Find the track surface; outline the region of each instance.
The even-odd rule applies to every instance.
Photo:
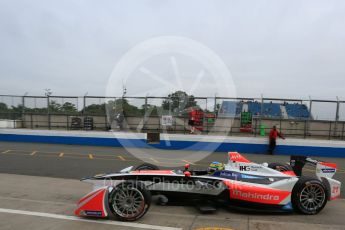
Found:
[[[137,165],[143,162],[129,153],[137,151],[136,149],[131,149],[100,147],[61,145],[0,142],[0,183],[0,209],[27,210],[33,212],[40,212],[67,215],[72,215],[75,204],[79,198],[91,190],[91,186],[74,179],[105,172],[113,172],[131,165]],[[345,209],[345,200],[337,200],[327,204],[326,208],[317,216],[306,216],[295,214],[283,214],[243,212],[236,210],[220,210],[214,215],[201,215],[193,207],[167,206],[162,207],[154,205],[143,219],[139,223],[188,229],[196,229],[200,227],[225,227],[235,229],[315,229],[345,229],[344,213]],[[25,215],[6,213],[0,211],[0,229],[92,229],[96,228],[105,229],[138,229],[138,227],[128,227],[108,225],[104,223],[91,223]],[[194,163],[193,168],[206,168],[210,162],[215,161],[227,162],[227,153],[214,153],[199,162],[193,162],[192,152],[184,151],[166,151],[149,149],[143,159],[150,163],[167,166],[172,168],[181,166],[188,162]],[[285,162],[289,161],[289,156],[270,156],[251,154],[243,154],[249,159],[255,162]],[[338,158],[318,158],[323,160],[337,163],[339,170],[334,178],[345,183],[345,159]],[[307,168],[305,173],[311,173],[312,169]],[[344,199],[344,188],[341,195]]]

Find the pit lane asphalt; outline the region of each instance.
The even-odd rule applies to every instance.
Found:
[[[91,186],[77,180],[83,177],[104,172],[113,172],[130,165],[137,165],[143,162],[130,154],[134,149],[64,145],[60,145],[29,143],[0,142],[0,209],[4,209],[5,213],[0,211],[0,229],[138,229],[138,227],[108,225],[100,221],[90,223],[19,214],[9,213],[5,210],[18,210],[71,216],[76,203],[79,199],[91,190]],[[345,229],[345,199],[329,202],[324,210],[316,216],[307,216],[296,214],[285,214],[250,212],[229,209],[225,210],[221,209],[214,214],[202,215],[193,207],[179,206],[159,206],[153,205],[148,213],[138,223],[156,226],[176,227],[184,229],[196,229],[204,227],[226,227],[230,229],[325,229]],[[148,149],[144,159],[150,163],[157,164],[171,165],[171,168],[180,167],[191,160],[192,153],[187,151],[168,151]],[[250,160],[256,162],[288,162],[289,156],[273,156],[250,154],[243,154]],[[212,161],[227,162],[227,153],[213,153],[204,159],[194,163],[193,168],[204,168]],[[345,178],[345,159],[339,158],[317,158],[321,160],[337,163],[340,170],[335,177],[344,184]],[[344,188],[341,195],[344,199]],[[310,173],[311,169],[307,169],[306,173]]]

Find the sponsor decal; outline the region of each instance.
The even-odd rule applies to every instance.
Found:
[[[261,177],[249,175],[243,174],[242,173],[241,178],[246,179],[261,179]]]
[[[80,216],[86,215],[95,216],[105,217],[107,214],[105,210],[104,204],[104,200],[107,190],[106,188],[102,188],[93,192],[88,195],[87,195],[80,200],[78,204],[78,208],[75,211],[75,215]]]
[[[227,171],[221,171],[220,176],[227,177],[235,177],[239,175],[236,173],[231,172]]]
[[[275,201],[279,201],[280,199],[281,198],[277,195],[269,194],[262,194],[258,193],[246,192],[238,190],[233,190],[233,195],[234,195],[240,198],[245,199],[260,200]]]
[[[250,165],[252,166],[244,165],[239,165],[239,170],[242,171],[259,171],[257,170],[262,168],[262,167],[258,165]]]
[[[239,180],[242,178],[243,179],[261,179],[262,177],[239,173],[240,172],[224,171],[220,171],[222,172],[217,172],[212,176],[219,176],[219,177],[232,179]]]
[[[102,217],[102,212],[100,211],[85,211],[85,215],[89,216],[93,216]]]
[[[240,165],[239,168],[240,171],[250,171],[250,166],[246,166]]]
[[[257,170],[262,168],[262,166],[258,165],[252,165],[250,168],[251,171],[259,171]]]
[[[229,188],[230,192],[230,198],[232,199],[236,199],[248,201],[257,203],[270,204],[279,204],[286,198],[291,194],[291,192],[283,190],[276,189],[250,185],[235,181],[224,181],[224,184]]]
[[[231,152],[229,153],[230,161],[236,162],[249,163],[251,162],[244,157],[238,153],[236,152]]]
[[[337,194],[339,191],[339,186],[333,186],[332,188],[332,192],[333,194]]]
[[[335,173],[335,170],[337,169],[333,168],[323,168],[321,169],[323,173]]]

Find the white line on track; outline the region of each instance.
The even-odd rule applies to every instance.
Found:
[[[101,224],[120,226],[127,227],[139,228],[144,229],[165,230],[180,230],[183,228],[178,228],[162,226],[152,225],[137,223],[123,222],[107,220],[97,220],[85,219],[73,216],[64,215],[48,213],[29,211],[22,210],[8,209],[0,208],[0,213],[6,213],[13,214],[26,215],[39,217],[43,217],[57,219],[75,221],[94,223]]]
[[[160,162],[156,160],[157,159],[151,158],[150,158],[153,162],[158,163]]]
[[[75,204],[73,204],[65,202],[53,201],[41,200],[37,200],[22,198],[8,197],[0,196],[0,200],[11,200],[15,201],[32,202],[44,204],[48,204],[61,205],[66,205],[75,207]]]

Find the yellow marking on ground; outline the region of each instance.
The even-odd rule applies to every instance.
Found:
[[[184,162],[191,165],[195,165],[195,164],[191,162],[186,160],[181,160]]]
[[[87,155],[89,156],[89,159],[93,159],[93,155],[91,154]]]
[[[151,158],[150,158],[153,162],[158,163],[160,162],[156,160],[157,159]]]
[[[37,152],[38,151],[34,151],[29,154],[32,156],[34,156]]]
[[[10,152],[12,150],[7,150],[2,152],[0,152],[4,154]]]
[[[120,160],[125,161],[127,160],[122,156],[117,156]]]
[[[62,151],[59,155],[59,157],[63,157],[64,155],[64,153]]]
[[[110,161],[108,160],[132,162],[138,163],[142,163],[143,162],[133,157],[130,157],[116,156],[116,158],[111,158],[111,155],[103,155],[107,157],[105,158],[99,157],[98,153],[95,157],[92,153],[90,158],[90,154],[88,154],[88,158],[95,160],[105,160]],[[173,159],[167,158],[166,159],[170,161],[166,161],[162,160],[165,158],[159,158],[155,157],[154,160],[155,160],[159,163],[162,163],[166,165],[170,165],[173,167],[177,167],[181,166],[182,167],[181,161],[176,160],[175,162],[172,162]],[[49,152],[35,151],[36,152],[42,153],[44,154],[37,155],[36,153],[35,157],[59,157],[61,154],[61,152]],[[77,159],[84,158],[86,154],[70,153],[65,153],[64,151],[63,156],[65,158]],[[31,156],[32,152],[28,151],[25,151],[29,154],[24,154],[16,152],[14,152],[18,150],[9,150],[12,152],[5,154],[8,155],[29,156]],[[207,164],[202,164],[205,162],[200,162],[197,164],[198,163],[193,163],[194,166],[206,167],[209,165]],[[56,153],[51,155],[45,154],[44,153]],[[145,159],[150,160],[148,159],[152,160],[153,159],[147,158]],[[190,164],[192,163],[188,161],[189,165]],[[157,159],[163,159],[158,161]],[[183,162],[187,163],[186,161]]]

